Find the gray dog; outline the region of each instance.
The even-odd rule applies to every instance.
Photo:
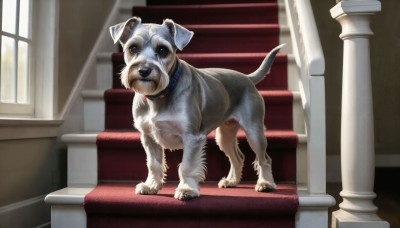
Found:
[[[240,127],[244,130],[249,144],[256,155],[254,167],[258,175],[258,180],[254,190],[262,192],[275,190],[276,186],[271,171],[271,159],[266,153],[267,143],[264,133],[264,118],[265,110],[263,98],[259,94],[255,86],[268,73],[276,55],[283,45],[279,46],[272,50],[255,72],[247,75],[232,70],[211,68],[207,69],[197,69],[176,56],[176,49],[182,50],[191,40],[194,33],[168,19],[164,20],[163,25],[153,24],[142,24],[140,18],[134,17],[124,22],[110,27],[111,35],[115,43],[119,41],[123,48],[126,66],[121,73],[122,84],[136,93],[133,102],[133,113],[134,125],[141,133],[141,141],[147,156],[148,177],[146,181],[137,185],[135,190],[136,194],[156,194],[161,189],[166,177],[167,164],[165,160],[164,149],[183,149],[183,157],[179,169],[179,175],[180,181],[175,193],[174,197],[181,200],[187,200],[201,196],[199,183],[205,179],[205,164],[204,151],[207,135],[216,128],[216,141],[219,147],[229,159],[231,167],[228,176],[222,178],[218,184],[219,188],[235,187],[241,180],[244,157],[238,146],[236,135]]]

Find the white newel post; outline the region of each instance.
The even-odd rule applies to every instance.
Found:
[[[368,228],[378,228],[389,227],[389,224],[378,217],[376,213],[378,208],[373,204],[373,200],[377,195],[373,192],[375,161],[374,148],[374,130],[372,92],[370,64],[369,36],[373,35],[369,25],[371,16],[381,11],[381,2],[374,0],[343,0],[330,10],[332,17],[339,21],[342,27],[342,32],[340,36],[344,43],[343,58],[342,114],[341,135],[341,154],[342,190],[340,194],[344,201],[339,205],[340,209],[332,213],[332,227],[345,228],[353,228],[357,227]]]

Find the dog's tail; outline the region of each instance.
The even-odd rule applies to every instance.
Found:
[[[248,76],[254,84],[256,84],[263,80],[266,75],[270,73],[269,72],[276,56],[279,51],[285,44],[281,44],[270,51],[268,55],[267,55],[258,69],[252,73],[248,75]]]

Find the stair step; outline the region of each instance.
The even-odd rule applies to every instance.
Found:
[[[177,55],[179,58],[198,68],[223,68],[235,70],[247,74],[251,73],[257,69],[267,54],[268,53],[257,52],[255,53],[204,53],[188,54],[182,53]],[[288,60],[289,56],[283,53],[278,53],[271,70],[270,74],[261,82],[257,86],[258,89],[268,89],[283,90],[288,88],[288,80],[287,76],[288,66]],[[123,54],[122,52],[112,53],[113,73],[113,88],[122,88],[120,77],[120,72],[125,66]]]
[[[88,218],[88,227],[193,227],[194,223],[196,227],[219,227],[227,225],[237,227],[238,221],[242,221],[246,218],[246,226],[261,227],[267,225],[273,227],[294,227],[295,219],[295,214],[299,205],[298,197],[296,193],[296,186],[284,184],[279,185],[276,191],[268,193],[260,193],[254,191],[254,186],[249,184],[242,184],[238,188],[222,189],[217,188],[215,184],[201,184],[201,194],[200,198],[184,202],[174,199],[173,196],[176,186],[175,184],[169,184],[165,185],[158,195],[135,195],[133,185],[125,183],[106,183],[98,186],[90,193],[86,196],[84,205]]]
[[[241,4],[226,4],[192,5],[155,5],[144,7],[133,7],[132,15],[141,17],[143,23],[161,23],[164,19],[169,18],[173,19],[176,23],[195,24],[250,24],[273,23],[278,23],[278,12],[279,8],[277,3],[243,3]]]
[[[145,180],[147,175],[146,158],[144,150],[140,141],[140,133],[136,132],[126,132],[105,131],[97,135],[98,157],[98,179],[103,181],[118,180]],[[266,131],[265,135],[268,141],[268,153],[273,161],[273,173],[276,181],[295,182],[296,178],[296,149],[299,142],[304,143],[303,139],[298,137],[296,133],[292,131]],[[223,152],[221,152],[215,142],[215,134],[211,132],[207,139],[206,150],[206,156],[207,170],[206,181],[217,181],[228,174],[229,168],[229,163]],[[246,157],[243,172],[243,180],[256,180],[257,177],[252,165],[255,157],[247,142],[245,134],[239,130],[238,137],[239,146]],[[182,159],[182,151],[178,150],[172,152],[166,151],[166,157],[169,168],[167,172],[167,180],[178,180],[178,173],[177,168]]]
[[[219,25],[182,25],[186,28],[194,32],[194,35],[190,43],[185,47],[184,52],[187,53],[207,53],[211,52],[218,53],[232,53],[239,52],[243,53],[254,52],[268,52],[279,44],[279,37],[281,29],[278,24],[241,24]]]
[[[87,220],[84,208],[85,199],[88,194],[94,190],[94,187],[85,187],[79,188],[69,187],[53,192],[46,196],[45,203],[52,206],[52,212],[61,214],[54,214],[60,219],[64,220],[67,227],[87,227]],[[315,211],[322,208],[327,208],[335,205],[335,199],[327,194],[310,195],[306,189],[300,189],[297,185],[298,203],[298,209],[296,213],[296,217],[302,219],[308,219],[303,227],[309,227],[310,213],[315,215]],[[230,189],[220,189],[223,195],[208,194],[207,186],[202,184],[201,195],[210,199],[219,201],[232,199],[231,203],[236,205],[236,199],[243,200],[250,197],[252,195],[244,195],[245,191],[240,192],[242,188]],[[118,190],[126,194],[132,194],[124,196],[133,197],[140,197],[134,195],[134,183],[132,183],[123,190],[125,184],[116,184],[112,189],[121,188]],[[165,195],[159,194],[151,197],[158,197],[158,202],[163,204],[172,197],[172,192]],[[269,227],[278,227],[283,228],[282,223],[276,226],[272,226],[270,221],[263,221],[263,224],[256,224],[252,227],[264,227],[267,223]],[[161,218],[166,219],[166,217],[158,215],[157,219],[149,219],[140,224],[148,228],[148,221],[157,221]],[[242,215],[235,216],[242,221],[246,219],[246,227],[254,220],[246,218]],[[107,199],[111,199],[111,193],[115,196],[114,192],[106,192],[99,188]],[[178,221],[186,221],[185,217],[181,217],[168,216],[168,218]],[[182,206],[195,201],[181,202],[176,200],[173,204],[182,203],[176,207],[183,208]],[[226,197],[227,191],[235,190],[239,193],[230,197]],[[102,224],[95,224],[94,227],[113,227],[107,223]],[[198,223],[199,218],[187,225],[190,227]],[[100,204],[101,210],[105,210],[107,206],[97,201],[98,205]],[[166,221],[163,221],[158,227],[166,227]],[[293,195],[289,194],[289,201],[294,202]],[[215,220],[214,222],[207,227],[215,227]],[[229,225],[232,227],[237,227],[238,223]],[[278,189],[285,185],[278,184]],[[177,225],[173,225],[173,227],[180,227],[180,223]],[[283,201],[284,195],[283,193],[280,200]],[[140,216],[144,219],[147,219],[147,216]],[[140,223],[135,220],[135,225]],[[97,199],[103,198],[97,195]],[[96,216],[93,212],[90,216]],[[324,216],[321,212],[318,216]],[[288,227],[294,227],[293,223]],[[105,218],[103,215],[98,217]],[[202,209],[201,212],[207,212]],[[264,193],[266,195],[272,193]],[[148,196],[140,196],[144,198]],[[291,189],[286,190],[291,192]],[[263,212],[263,209],[258,212]],[[165,189],[160,191],[167,191]],[[249,194],[256,194],[252,192]],[[228,218],[230,220],[235,218]],[[96,190],[97,193],[101,192]]]
[[[293,125],[292,115],[293,109],[293,93],[286,90],[277,90],[275,91],[259,91],[260,95],[264,98],[266,110],[265,125],[268,129],[293,130]],[[105,108],[105,112],[107,117],[105,121],[105,129],[133,129],[132,108],[132,101],[134,96],[134,92],[124,89],[110,89],[105,92],[104,97],[106,103]]]

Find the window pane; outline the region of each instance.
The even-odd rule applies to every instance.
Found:
[[[28,68],[29,64],[28,59],[29,61],[28,54],[29,54],[28,45],[26,42],[19,41],[18,44],[18,71],[17,76],[18,74],[17,85],[17,103],[23,104],[27,104],[28,102],[28,86],[29,82],[28,75]]]
[[[15,34],[16,26],[16,0],[3,0],[2,18],[2,29],[3,31]]]
[[[20,12],[19,31],[19,35],[26,38],[29,38],[29,30],[30,8],[30,0],[20,0]]]
[[[0,89],[1,93],[0,97],[2,102],[14,103],[16,99],[15,98],[15,60],[15,41],[8,37],[2,35],[1,50],[1,84]]]

